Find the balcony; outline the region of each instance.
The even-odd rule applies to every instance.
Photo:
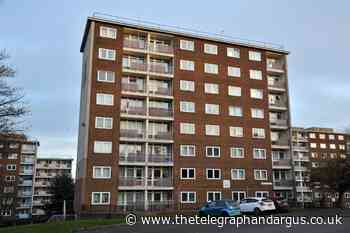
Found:
[[[172,140],[173,137],[171,132],[163,132],[159,131],[161,132],[153,132],[152,134],[148,134],[148,138],[154,140]]]
[[[295,175],[295,180],[298,181],[310,182],[310,176],[308,175],[303,176],[301,175],[297,175],[296,177]]]
[[[130,188],[135,187],[144,187],[145,185],[145,179],[142,177],[138,178],[134,177],[119,177],[119,188],[122,187]]]
[[[145,137],[145,132],[139,131],[141,130],[133,129],[120,129],[120,137],[125,138],[140,139],[144,139]]]
[[[162,154],[150,153],[148,156],[148,162],[151,163],[167,163],[165,164],[173,163],[173,161],[171,153]]]
[[[33,203],[34,206],[41,206],[45,204],[46,203],[42,200],[34,200]]]
[[[287,129],[288,127],[287,120],[283,119],[271,119],[270,117],[270,126],[271,128],[280,129]]]
[[[50,196],[53,194],[48,193],[50,192],[44,191],[40,190],[42,191],[37,191],[33,194],[36,196]]]
[[[169,65],[165,63],[161,63],[151,62],[149,65],[149,71],[152,73],[160,74],[171,75],[173,74],[173,71],[172,66]]]
[[[155,89],[151,90],[149,90],[149,94],[154,95],[168,96],[172,96],[172,92],[171,88],[157,87]]]
[[[158,179],[148,179],[147,183],[148,187],[160,188],[161,187],[168,188],[172,188],[173,184],[172,179],[170,178],[160,178]]]
[[[281,169],[283,168],[287,169],[291,169],[291,161],[288,159],[284,159],[282,160],[273,160],[272,163],[273,168],[277,168]]]
[[[19,213],[17,214],[16,215],[17,219],[29,219],[30,218],[30,214],[28,213]]]
[[[33,170],[29,169],[21,169],[20,171],[20,175],[33,175]]]
[[[306,142],[308,142],[308,140],[306,136],[301,136],[297,135],[299,136],[294,136],[292,137],[293,141]]]
[[[38,181],[40,182],[35,182],[35,186],[38,187],[48,187],[50,184],[50,182],[44,181]]]
[[[277,189],[293,189],[293,180],[291,179],[284,179],[282,180],[274,180],[273,185],[274,187],[272,188]]]
[[[173,113],[172,109],[158,108],[151,108],[150,106],[149,111],[149,115],[153,117],[172,117],[173,115]]]
[[[119,163],[144,163],[145,161],[145,153],[143,152],[139,152],[141,153],[136,153],[120,154],[119,157]]]
[[[138,61],[136,59],[135,61],[131,60],[132,61],[124,62],[123,63],[123,69],[125,69],[129,71],[136,72],[147,72],[147,63]]]
[[[271,142],[272,144],[272,148],[275,149],[288,149],[290,148],[289,143],[287,138],[280,138],[276,140],[272,140]]]
[[[20,180],[18,185],[21,186],[32,186],[33,184],[32,180]]]
[[[308,147],[306,145],[296,144],[297,145],[293,145],[293,149],[294,151],[307,152],[309,151]]]
[[[143,40],[138,39],[134,39],[124,38],[124,48],[134,49],[138,50],[142,50],[146,51],[147,47],[147,43]]]
[[[169,54],[173,54],[174,52],[174,50],[172,46],[171,45],[163,44],[153,43],[149,43],[149,51],[151,52],[158,53]]]
[[[32,191],[19,191],[17,196],[20,197],[28,197],[32,196]]]
[[[145,93],[145,89],[144,85],[137,84],[133,83],[123,83],[122,81],[122,87],[121,85],[122,91],[123,92],[127,92],[134,93],[143,94]]]
[[[285,82],[281,80],[279,80],[275,81],[277,80],[270,81],[269,79],[268,84],[268,89],[270,89],[272,91],[285,91],[286,89],[286,82]]]
[[[301,154],[297,155],[294,155],[293,158],[294,161],[300,161],[309,162],[310,160],[309,156]]]
[[[35,160],[33,158],[29,158],[23,157],[21,159],[21,164],[34,164]]]
[[[311,192],[313,191],[309,188],[311,187],[305,186],[296,186],[296,191],[299,192]]]
[[[32,204],[31,206],[31,203],[20,203],[18,206],[18,208],[25,208],[23,209],[31,208]]]
[[[283,73],[284,71],[284,62],[280,60],[271,59],[267,59],[267,71],[279,73]]]
[[[146,114],[146,108],[144,107],[126,107],[128,108],[123,108],[119,111],[123,114],[130,115],[145,116]]]
[[[270,109],[279,110],[285,110],[289,109],[287,107],[287,101],[279,100],[281,101],[269,101],[269,107]]]
[[[307,166],[301,165],[295,165],[294,168],[295,171],[308,171],[309,170]]]

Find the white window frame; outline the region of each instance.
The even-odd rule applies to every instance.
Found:
[[[268,180],[268,171],[264,169],[254,169],[254,179],[256,180],[260,180],[264,181]],[[263,173],[266,173],[266,177],[265,178],[263,177],[262,176]],[[257,173],[260,173],[259,177],[260,176],[259,178],[257,175]]]
[[[231,47],[227,47],[227,57],[238,58],[240,58],[240,50],[239,48]]]
[[[180,197],[181,203],[186,203],[184,204],[188,203],[188,204],[192,203],[196,203],[196,192],[194,191],[181,191],[180,193]],[[190,201],[190,197],[189,199],[191,193],[194,194],[194,200],[192,201]],[[183,201],[182,196],[183,198],[183,194],[186,194],[187,198],[186,196],[186,201]]]
[[[245,156],[245,151],[243,147],[230,147],[230,157],[233,158],[244,158]],[[240,156],[233,155],[235,154],[233,152],[236,150],[238,150],[242,152],[241,154],[243,155]]]
[[[221,147],[219,146],[207,146],[206,145],[205,150],[206,157],[211,158],[220,158],[221,154]],[[212,151],[212,152],[216,150],[214,149],[218,149],[219,154],[217,155],[209,155],[208,153],[208,149],[211,149]],[[215,153],[211,153],[213,154]]]
[[[194,123],[180,122],[180,134],[190,135],[194,135],[196,132],[195,125]],[[186,129],[189,129],[190,126],[192,128],[193,126],[193,131],[192,129],[189,133],[188,130],[186,133]]]
[[[220,125],[206,124],[205,127],[205,135],[208,136],[220,136]],[[212,129],[216,128],[215,129],[215,130]]]
[[[113,118],[111,117],[100,117],[96,116],[95,119],[95,128],[98,129],[113,129]],[[99,127],[98,125],[98,121],[101,120],[102,122],[102,127]],[[107,121],[110,121],[111,123],[109,126],[107,123]]]
[[[99,48],[98,53],[98,58],[102,60],[104,60],[115,61],[116,57],[116,50],[113,49]],[[106,54],[106,57],[103,57],[103,54]],[[111,54],[111,58],[110,56]]]
[[[260,61],[262,60],[262,56],[261,52],[255,51],[249,51],[249,56],[248,56],[250,61]]]
[[[209,194],[213,193],[214,195],[215,198],[215,193],[216,194],[220,193],[218,194],[220,194],[220,199],[216,199],[214,198],[214,200],[213,201],[223,200],[222,199],[222,192],[220,191],[207,191],[207,202],[209,202]]]
[[[16,171],[17,167],[16,164],[7,164],[6,166],[6,170],[9,171]]]
[[[310,143],[310,148],[317,148],[317,143]]]
[[[244,137],[244,129],[243,127],[231,126],[229,128],[229,133],[231,137]],[[233,131],[235,131],[235,129],[239,129],[240,128],[242,132],[242,133],[243,134],[239,135],[238,136],[233,134]]]
[[[110,199],[111,195],[110,192],[92,192],[91,197],[91,205],[109,205],[110,203]],[[102,198],[103,194],[108,194],[108,203],[102,203]],[[98,194],[100,195],[100,199],[99,197],[100,201],[98,203],[94,203],[94,194]]]
[[[96,105],[109,106],[113,106],[114,104],[114,95],[110,94],[102,93],[96,93]],[[106,97],[111,98],[111,103],[107,103],[106,98]]]
[[[338,135],[338,140],[343,141],[344,140],[344,136],[342,135]]]
[[[316,138],[316,134],[314,133],[309,133],[309,138],[314,139]]]
[[[204,63],[204,72],[210,74],[218,74],[219,70],[219,66],[218,64],[208,63]]]
[[[253,99],[263,99],[264,93],[265,92],[261,89],[251,88],[250,91],[250,97]]]
[[[97,81],[99,82],[114,83],[115,81],[115,72],[111,71],[103,70],[98,70],[97,73]],[[108,80],[108,74],[111,74],[112,80]]]
[[[231,180],[244,180],[246,179],[246,175],[245,170],[244,168],[232,168],[230,172],[231,172]],[[237,172],[238,176],[240,173],[240,171],[243,171],[243,177],[239,177],[241,176],[235,177],[233,176],[234,172]]]
[[[257,198],[259,193],[260,195],[261,193],[261,197],[264,197],[264,194],[268,194],[266,195],[267,199],[269,196],[269,192],[267,191],[257,191],[256,190],[255,195]]]
[[[180,80],[180,90],[183,91],[194,92],[195,90],[195,82],[190,80]]]
[[[111,167],[109,166],[93,166],[93,179],[111,179]],[[108,176],[104,176],[98,177],[96,175],[96,169],[101,169],[102,171],[101,175],[102,173],[103,175],[103,169],[108,169],[109,171]]]
[[[228,96],[241,97],[242,93],[242,91],[241,87],[229,85],[228,88]]]
[[[209,180],[221,180],[221,169],[217,168],[206,168],[206,179]],[[219,170],[217,171],[219,171],[219,176],[217,179],[216,177],[210,178],[208,177],[209,171],[210,170],[211,170],[213,175],[215,175],[215,171]]]
[[[266,132],[264,128],[252,128],[252,138],[257,139],[265,139],[266,137]],[[262,132],[264,133],[260,135],[260,132]]]
[[[180,168],[180,179],[183,180],[195,180],[196,178],[196,168]],[[188,177],[189,173],[189,170],[193,170],[194,174],[194,176],[192,177]],[[182,171],[184,170],[187,170],[187,177],[183,177],[182,175]]]
[[[250,79],[257,80],[263,80],[263,75],[261,70],[250,69],[249,72]]]
[[[244,116],[243,115],[243,110],[241,106],[230,106],[227,108],[229,108],[228,110],[229,116],[240,117]],[[240,109],[239,113],[241,114],[234,114],[238,112],[233,109]]]
[[[232,191],[231,194],[231,199],[234,200],[234,198],[233,198],[235,193],[239,194],[237,195],[238,197],[237,201],[239,202],[247,197],[246,191]],[[240,194],[244,194],[244,195],[243,199],[240,198]]]
[[[195,42],[191,40],[187,40],[181,39],[180,42],[180,48],[181,50],[194,51],[195,49]]]
[[[113,145],[111,141],[103,141],[95,140],[94,142],[94,146],[93,150],[95,154],[111,154],[113,149]],[[103,151],[101,150],[102,151],[97,151],[97,147],[99,143],[100,144],[102,145],[102,144],[106,146],[106,145],[110,145],[110,150]]]
[[[251,108],[251,118],[260,119],[264,119],[264,109],[256,108]],[[257,114],[258,113],[260,114]],[[260,115],[261,114],[263,115]]]
[[[180,156],[185,157],[195,157],[196,155],[196,146],[194,145],[180,145]],[[189,147],[193,148],[193,152],[195,153],[192,154],[183,154],[182,151],[183,153],[183,148],[186,148],[184,147],[191,148]],[[187,151],[189,151],[188,148]]]
[[[195,62],[191,60],[185,60],[181,59],[180,62],[180,70],[189,71],[194,71],[195,69]]]
[[[261,148],[253,148],[253,158],[256,159],[267,159],[266,150],[267,149]],[[256,155],[256,153],[257,151],[260,156],[262,154],[259,152],[263,152],[263,156],[262,156],[257,157]]]
[[[108,27],[104,26],[100,26],[100,37],[105,38],[116,39],[117,37],[117,29],[115,28]],[[106,34],[103,33],[103,30],[106,30]]]
[[[219,84],[213,83],[205,83],[204,88],[204,92],[207,94],[219,94]],[[214,91],[214,86],[215,88],[216,89],[217,87],[217,90]]]
[[[195,113],[196,109],[195,111],[195,104],[194,102],[186,101],[180,101],[180,112],[191,113]]]
[[[220,105],[218,104],[207,104],[206,102],[205,107],[205,113],[211,115],[219,115],[220,113]],[[212,111],[213,110],[215,111]]]
[[[227,69],[227,75],[230,77],[237,77],[237,78],[241,77],[241,72],[240,67],[232,66],[228,66]]]
[[[217,45],[205,43],[204,46],[204,53],[208,54],[217,55],[218,53],[218,47]]]

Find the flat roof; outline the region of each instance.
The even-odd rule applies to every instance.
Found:
[[[216,42],[242,46],[256,48],[278,53],[289,54],[290,52],[284,49],[282,45],[272,43],[238,38],[225,35],[217,33],[206,32],[194,29],[189,29],[181,27],[165,25],[147,21],[142,21],[134,19],[121,17],[102,13],[94,13],[92,17],[88,17],[80,49],[80,52],[83,52],[89,31],[90,25],[92,21],[108,23],[137,29],[169,34],[206,40]]]

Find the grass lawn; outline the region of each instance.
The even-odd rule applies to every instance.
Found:
[[[80,229],[89,228],[93,228],[97,226],[116,224],[120,223],[124,223],[124,218],[115,218],[113,219],[100,219],[78,220],[76,221],[72,220],[61,222],[46,223],[38,224],[22,225],[0,228],[0,233],[69,233],[74,232]]]

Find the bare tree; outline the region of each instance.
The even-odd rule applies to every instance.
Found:
[[[27,106],[24,101],[24,95],[20,89],[8,85],[8,79],[14,78],[16,73],[14,69],[5,62],[9,57],[7,53],[3,50],[4,51],[0,51],[0,133],[13,133],[23,131],[22,125],[23,121],[23,117],[30,112]]]

